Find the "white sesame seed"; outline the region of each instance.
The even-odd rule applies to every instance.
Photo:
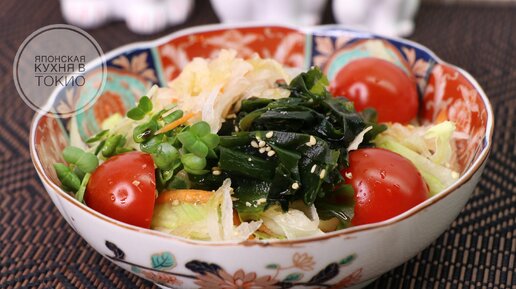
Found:
[[[248,160],[250,163],[252,160],[252,158],[249,157]]]
[[[270,132],[267,132],[266,136],[265,134],[266,138],[271,138],[273,135],[273,131],[268,131]]]
[[[257,200],[256,201],[257,206],[258,205],[262,204],[266,202],[266,198],[261,198]]]
[[[236,197],[231,197],[232,201],[237,201],[240,199]]]
[[[272,150],[267,152],[267,156],[271,157],[275,155],[275,151]]]
[[[459,178],[460,175],[458,175],[460,174],[454,171],[453,170],[451,174],[453,179],[454,177],[455,179]]]
[[[260,148],[265,146],[266,145],[265,141],[261,140],[258,142],[258,145]]]
[[[172,205],[175,206],[179,205],[179,200],[176,199],[172,201]]]
[[[238,126],[233,127],[235,128],[235,132],[239,132],[239,130]]]
[[[265,150],[268,152],[272,150],[273,149],[269,146],[268,146],[264,148],[266,149]]]
[[[296,182],[295,182],[291,185],[292,189],[296,190],[299,189],[299,184]]]
[[[309,142],[306,143],[306,145],[310,147],[316,144],[317,142],[316,138],[314,136],[310,136]]]
[[[247,202],[244,204],[248,207],[251,207],[253,205],[249,202]]]
[[[139,186],[140,182],[137,180],[135,180],[131,183],[135,186]]]
[[[264,147],[263,147],[259,149],[259,153],[265,153],[265,151],[266,151]]]
[[[217,176],[221,174],[221,171],[219,170],[215,170],[211,173],[216,176]]]
[[[326,170],[324,169],[322,169],[319,175],[320,179],[323,179],[324,178],[326,174]]]
[[[350,172],[346,172],[345,175],[346,178],[351,179],[352,177],[352,173]]]
[[[314,164],[311,169],[311,173],[314,173],[317,167],[318,166]]]
[[[258,148],[258,143],[257,142],[253,140],[252,142],[251,140],[251,146],[255,148]]]

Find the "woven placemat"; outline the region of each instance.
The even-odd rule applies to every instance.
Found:
[[[445,60],[464,68],[475,76],[490,97],[497,118],[492,152],[483,176],[472,197],[460,215],[447,231],[429,247],[414,258],[378,279],[367,289],[419,288],[516,288],[515,268],[516,234],[516,148],[513,143],[516,139],[516,43],[516,7],[460,6],[432,6],[424,5],[419,12],[416,32],[412,38],[432,49]],[[113,265],[94,251],[69,227],[51,202],[32,167],[28,147],[28,132],[32,113],[18,97],[12,81],[12,61],[17,49],[25,37],[41,26],[64,22],[60,14],[58,1],[0,0],[0,288],[154,288],[152,284]],[[106,52],[127,43],[155,38],[186,26],[214,23],[217,19],[207,1],[197,1],[195,12],[186,25],[172,28],[158,35],[142,37],[129,32],[123,23],[116,23],[90,31]],[[325,22],[332,22],[331,12],[327,8]]]

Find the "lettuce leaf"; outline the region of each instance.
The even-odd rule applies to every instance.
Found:
[[[456,126],[451,122],[447,121],[435,125],[423,127],[403,126],[399,124],[391,125],[388,130],[377,136],[374,141],[377,146],[398,153],[411,161],[419,171],[429,187],[432,196],[440,192],[454,183],[459,178],[459,173],[454,170],[453,157],[454,156],[452,136]]]
[[[299,209],[291,208],[285,212],[278,206],[272,206],[261,214],[261,218],[265,226],[270,229],[270,231],[279,236],[283,236],[287,239],[293,239],[320,235],[324,234],[319,228],[319,218],[313,205],[307,208],[307,213],[303,212],[300,207]]]
[[[192,239],[212,241],[242,241],[247,239],[261,226],[262,222],[260,221],[243,222],[236,227],[233,221],[233,204],[231,196],[232,191],[230,179],[226,179],[221,186],[207,203],[203,204],[195,204],[185,203],[175,204],[169,203],[156,205],[154,212],[151,228],[164,232],[183,237]]]

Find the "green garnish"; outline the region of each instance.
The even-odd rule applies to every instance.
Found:
[[[74,165],[84,173],[89,173],[94,171],[99,164],[98,159],[94,154],[86,152],[79,148],[71,146],[64,148],[63,157],[66,162],[72,165]]]
[[[212,151],[211,155],[214,155],[213,149],[216,148],[220,141],[219,135],[210,133],[210,127],[207,122],[202,121],[194,124],[186,130],[177,135],[179,141],[183,144],[183,146],[187,151],[192,153],[201,158],[206,158],[211,151]]]
[[[102,140],[106,137],[109,131],[109,130],[105,129],[107,130],[103,130],[90,138],[87,141],[86,139],[86,143],[91,144],[89,143],[94,143]]]
[[[75,195],[75,197],[78,201],[82,203],[84,199],[84,195],[86,188],[87,185],[91,176],[91,174],[90,173],[86,173],[80,185],[80,187]]]
[[[148,96],[143,96],[139,101],[136,107],[135,107],[127,112],[127,117],[134,120],[140,120],[144,118],[146,114],[152,111],[153,106],[151,101]]]
[[[74,173],[73,173],[69,167],[61,163],[57,163],[53,165],[59,179],[64,187],[69,190],[78,191],[81,185],[81,181],[79,177]]]

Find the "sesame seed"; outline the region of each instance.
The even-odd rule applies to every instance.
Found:
[[[239,132],[239,130],[238,126],[233,127],[235,128],[235,132]]]
[[[311,169],[311,173],[314,173],[317,167],[318,166],[314,164]]]
[[[267,132],[266,136],[265,134],[266,138],[271,138],[273,135],[273,131],[268,131],[270,132]]]
[[[248,160],[250,163],[252,160],[252,158],[249,157]]]
[[[251,207],[253,205],[249,202],[247,202],[244,204],[248,207]]]
[[[292,189],[296,190],[299,189],[299,184],[296,182],[295,182],[291,185]]]
[[[231,197],[232,201],[237,201],[240,199],[236,197]]]
[[[314,136],[310,136],[309,142],[306,143],[306,145],[310,147],[316,144],[317,142],[316,138]]]
[[[263,147],[259,149],[259,153],[265,153],[265,151],[266,151],[264,147]]]
[[[325,169],[321,170],[321,171],[319,175],[320,179],[323,179],[324,178],[326,174],[326,170]]]
[[[350,172],[346,172],[345,175],[346,178],[351,179],[352,177],[352,173]]]
[[[453,170],[451,174],[453,179],[454,177],[455,179],[459,178],[460,175],[458,175],[460,174],[454,171]]]
[[[221,171],[219,170],[215,170],[211,173],[216,176],[221,175]]]
[[[172,205],[175,206],[179,205],[179,200],[176,199],[172,201]]]
[[[271,157],[275,155],[275,151],[272,150],[267,152],[267,156]]]
[[[273,149],[269,146],[268,146],[264,148],[266,149],[265,150],[268,152],[272,150]]]
[[[255,148],[258,148],[258,143],[257,142],[253,140],[252,142],[251,140],[251,146]]]
[[[266,202],[266,198],[261,198],[257,200],[256,203],[258,205],[262,204]]]
[[[265,141],[261,140],[260,140],[258,144],[258,145],[260,148],[265,146],[266,145]]]
[[[135,186],[139,186],[140,182],[137,180],[135,180],[131,183]]]

